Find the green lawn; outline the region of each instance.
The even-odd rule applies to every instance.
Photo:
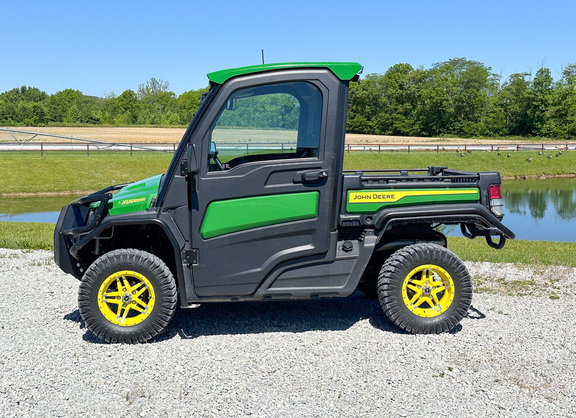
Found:
[[[346,153],[344,161],[344,168],[348,170],[363,169],[408,168],[426,168],[430,166],[448,166],[449,168],[473,171],[499,171],[503,177],[510,178],[528,176],[576,174],[576,152],[564,152],[556,158],[556,152],[544,152],[542,156],[534,152],[525,151],[515,152],[510,152],[510,157],[503,151],[499,157],[497,152],[479,152],[465,153],[461,158],[460,153],[452,152],[393,152],[387,151],[382,153],[372,152],[356,152]],[[552,158],[546,158],[551,154]],[[530,162],[525,160],[532,158]]]
[[[149,152],[135,152],[133,156],[126,152],[92,152],[90,156],[77,152],[46,152],[43,157],[33,152],[2,152],[0,156],[0,193],[24,193],[59,192],[97,190],[110,185],[133,181],[165,172],[172,157],[171,153]],[[504,152],[500,157],[494,152],[475,152],[461,157],[455,152],[436,153],[432,152],[390,152],[374,153],[351,152],[345,155],[345,169],[425,168],[431,165],[445,165],[452,168],[476,171],[496,170],[506,177],[569,174],[576,174],[576,152],[564,152],[559,157],[545,158],[556,153],[545,153],[541,157],[534,152],[513,152],[509,158]],[[497,251],[490,248],[481,239],[449,238],[449,247],[466,260],[532,264],[576,266],[576,243],[556,243],[533,241],[509,241],[503,250]],[[0,222],[0,247],[30,249],[52,249],[53,224]],[[531,156],[532,162],[524,161]]]
[[[576,254],[576,243],[564,242],[531,241],[525,240],[508,240],[504,248],[500,250],[496,250],[488,246],[483,238],[477,238],[472,240],[461,237],[448,237],[448,247],[460,257],[464,260],[471,261],[484,261],[498,263],[538,264],[551,266],[556,265],[560,265],[570,267],[576,267],[576,259],[573,255]]]
[[[53,250],[53,236],[55,224],[39,223],[9,222],[0,222],[0,248],[23,249],[36,249]]]
[[[89,156],[80,152],[52,152],[44,152],[43,158],[38,152],[0,152],[0,193],[24,193],[94,191],[111,185],[134,181],[165,172],[172,157],[172,153],[150,152],[134,152],[133,157],[127,152],[92,152]],[[367,169],[410,168],[425,168],[432,165],[475,171],[498,171],[505,177],[513,177],[566,174],[576,174],[576,152],[564,152],[559,157],[545,158],[556,153],[545,152],[541,157],[535,152],[512,152],[510,158],[504,153],[498,157],[496,152],[480,152],[466,153],[464,157],[455,152],[393,152],[387,151],[382,153],[372,152],[353,152],[345,154],[344,166],[346,170]],[[531,156],[532,162],[524,161]]]
[[[111,185],[135,181],[165,172],[172,158],[172,153],[150,152],[135,152],[131,157],[129,152],[92,152],[88,157],[85,153],[75,152],[44,152],[43,158],[39,153],[31,152],[0,152],[0,193],[28,193],[57,192],[98,190]]]
[[[504,262],[524,264],[557,265],[576,267],[576,243],[565,243],[517,240],[508,241],[503,250],[496,250],[489,247],[482,238],[471,240],[461,237],[448,237],[449,248],[464,260],[473,261]],[[53,249],[53,239],[54,225],[40,223],[0,222],[0,247],[18,249]]]

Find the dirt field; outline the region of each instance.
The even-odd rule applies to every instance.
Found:
[[[136,144],[153,143],[165,144],[178,143],[185,132],[185,128],[124,127],[21,127],[14,129],[39,133],[116,143],[132,143]],[[352,134],[346,134],[346,144],[417,144],[421,143],[446,144],[483,144],[502,143],[502,140],[471,139],[455,138],[427,138],[396,136]],[[32,137],[32,134],[18,133],[8,133],[4,129],[0,131],[0,142],[14,142],[13,135],[20,141],[24,141]],[[32,141],[37,142],[66,142],[66,139],[43,136],[38,136]],[[522,143],[522,141],[510,141],[507,143]]]
[[[120,127],[20,127],[14,129],[33,132],[70,137],[116,143],[178,143],[185,132],[185,128],[178,128]],[[45,136],[38,136],[32,141],[37,142],[67,142],[62,138],[57,138]],[[34,135],[22,133],[12,133],[18,140],[22,141],[32,137]],[[0,131],[0,141],[5,142],[10,139],[14,141],[9,132]]]

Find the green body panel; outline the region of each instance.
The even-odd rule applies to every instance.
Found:
[[[302,193],[282,194],[243,198],[212,202],[208,207],[200,231],[203,238],[207,239],[229,233],[293,221],[316,218],[318,213],[318,207],[319,193],[315,191]]]
[[[151,205],[153,199],[157,197],[160,180],[163,175],[159,175],[132,183],[124,187],[114,194],[108,203],[108,209],[110,215],[124,214],[148,209]],[[98,202],[94,205],[98,207]]]
[[[358,190],[349,190],[347,194],[346,212],[352,214],[356,213],[369,214],[373,214],[383,209],[393,207],[453,203],[472,203],[480,201],[479,189],[475,188],[425,188],[421,189],[380,189]]]
[[[351,62],[301,62],[299,63],[284,63],[257,65],[218,71],[207,74],[208,78],[212,83],[221,84],[233,77],[260,72],[284,69],[315,68],[329,68],[340,80],[350,80],[361,71],[362,67],[360,64]]]

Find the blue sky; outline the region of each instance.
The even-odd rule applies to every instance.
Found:
[[[152,76],[168,82],[175,94],[207,86],[206,72],[260,63],[263,48],[267,63],[298,61],[356,61],[365,66],[364,73],[384,73],[392,65],[404,62],[428,68],[433,64],[457,57],[480,61],[505,79],[514,72],[534,72],[542,66],[549,68],[557,79],[564,65],[576,63],[576,2],[568,0],[526,1],[444,1],[440,0],[320,1],[193,1],[122,1],[0,0],[0,92],[24,85],[36,87],[50,94],[68,88],[79,90],[88,95],[105,96],[113,92],[118,95],[127,89],[135,90]]]

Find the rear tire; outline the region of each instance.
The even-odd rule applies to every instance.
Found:
[[[405,247],[395,252],[383,265],[378,278],[378,299],[387,317],[400,328],[411,333],[421,333],[425,334],[446,332],[455,328],[466,314],[470,306],[472,298],[472,285],[469,273],[460,259],[449,250],[436,244],[422,243]]]
[[[78,300],[80,313],[88,329],[101,339],[110,343],[140,343],[148,341],[164,331],[175,312],[177,299],[175,281],[172,274],[164,262],[156,256],[141,250],[129,249],[113,250],[101,256],[88,268],[81,281]]]

